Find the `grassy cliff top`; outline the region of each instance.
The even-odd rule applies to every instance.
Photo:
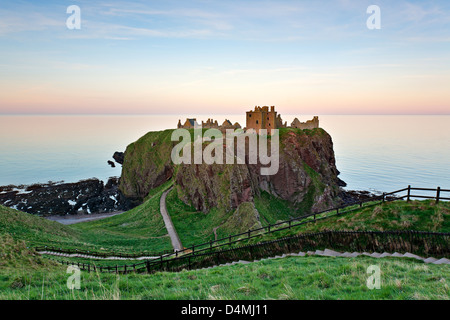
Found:
[[[308,232],[318,232],[330,230],[345,231],[392,231],[409,230],[418,231],[441,232],[447,233],[450,232],[450,202],[441,202],[437,205],[431,200],[413,201],[409,202],[401,201],[389,202],[382,204],[354,210],[348,213],[342,210],[343,214],[338,216],[335,215],[335,211],[330,213],[328,218],[314,222],[309,222],[294,228],[268,234],[264,234],[259,237],[252,239],[251,242],[257,242],[270,240],[278,238],[287,237]],[[288,227],[288,224],[282,224],[278,228]]]

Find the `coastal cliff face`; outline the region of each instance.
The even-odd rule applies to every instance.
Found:
[[[261,191],[265,191],[277,198],[288,201],[301,212],[308,212],[321,210],[336,205],[339,201],[339,186],[344,184],[338,177],[339,172],[336,167],[332,139],[323,129],[304,130],[291,128],[280,129],[280,146],[279,169],[275,175],[260,175],[260,164],[187,164],[175,165],[171,162],[170,155],[172,148],[178,143],[170,141],[172,130],[157,132],[151,132],[128,147],[125,154],[119,188],[126,197],[139,201],[146,197],[151,189],[159,186],[168,180],[173,179],[179,199],[200,211],[207,213],[212,207],[219,207],[228,210],[236,210],[242,203],[253,202],[254,198],[260,196]]]
[[[129,145],[124,154],[122,167],[122,171],[119,188],[126,197],[133,201],[138,202],[143,200],[148,194],[150,190],[159,186],[172,178],[174,171],[174,166],[171,160],[171,152],[176,143],[171,141],[171,135],[174,130],[167,130],[156,132],[150,132],[135,142]]]

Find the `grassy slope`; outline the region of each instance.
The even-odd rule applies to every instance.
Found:
[[[170,164],[171,157],[170,157],[174,142],[171,141],[171,136],[174,129],[161,131],[149,132],[135,142],[128,145],[126,151],[127,155],[122,171],[122,178],[120,188],[123,193],[127,196],[131,195],[136,196],[136,186],[140,184],[140,190],[147,190],[151,192],[151,180],[142,178],[149,174],[158,174],[165,166]],[[142,176],[136,173],[142,173]],[[124,180],[127,183],[122,183]]]
[[[9,268],[21,268],[34,269],[46,267],[55,265],[55,264],[47,260],[36,254],[33,250],[28,248],[25,241],[21,240],[17,240],[8,234],[0,234],[0,269]]]
[[[349,258],[313,257],[293,257],[276,260],[268,260],[246,265],[236,265],[205,270],[185,271],[178,273],[159,273],[151,275],[123,275],[82,273],[80,290],[72,291],[66,288],[67,275],[64,268],[51,271],[31,271],[14,269],[7,275],[0,269],[0,299],[219,299],[436,299],[449,299],[449,285],[450,267],[446,265],[428,265],[411,260],[390,258],[376,259],[367,257]],[[381,270],[381,290],[370,290],[366,287],[367,269],[370,265],[378,265]]]
[[[67,226],[65,226],[57,222],[52,221],[29,214],[2,206],[0,206],[0,235],[7,234],[11,236],[15,239],[23,240],[32,245],[59,244],[63,244],[72,245],[78,243],[81,237],[81,233]]]
[[[0,234],[9,234],[15,239],[25,240],[31,246],[44,245],[94,250],[119,251],[131,252],[171,250],[171,245],[159,209],[159,200],[164,188],[168,187],[171,183],[167,183],[153,193],[153,197],[149,197],[143,204],[125,213],[102,220],[91,221],[67,226],[42,218],[8,208],[0,206]]]
[[[161,190],[147,200],[141,205],[125,213],[105,219],[76,224],[72,228],[83,233],[90,242],[103,247],[118,251],[135,252],[149,251],[156,252],[172,249],[169,237],[159,210],[159,203],[161,195],[163,191],[161,187]]]
[[[202,212],[197,211],[193,208],[183,203],[177,196],[176,190],[172,190],[168,195],[166,199],[167,208],[181,241],[184,247],[188,247],[200,243],[206,242],[210,240],[214,240],[214,228],[219,226],[231,216],[233,212],[226,212],[223,210],[215,208],[206,214]]]
[[[403,201],[399,201],[355,210],[355,211],[337,216],[333,216],[326,219],[308,223],[288,230],[284,230],[253,239],[252,242],[256,242],[294,235],[305,232],[314,232],[328,230],[374,230],[378,231],[393,230],[414,230],[419,231],[450,232],[450,202],[441,202],[437,205],[431,200],[425,201],[412,201],[408,203]],[[287,226],[287,224],[279,226],[282,227]]]
[[[261,195],[254,199],[255,206],[259,213],[261,218],[261,224],[264,226],[291,219],[298,215],[293,207],[289,202],[275,197],[264,191],[261,191]]]
[[[234,234],[248,230],[240,230],[238,225],[232,222],[234,211],[227,212],[219,208],[214,208],[207,214],[197,211],[193,208],[185,204],[179,199],[175,190],[168,194],[166,201],[168,211],[183,245],[187,247],[197,244],[207,242],[215,239],[214,229],[216,229],[217,238],[222,238]],[[287,201],[277,199],[267,193],[263,192],[260,197],[255,198],[255,205],[260,215],[260,223],[264,226],[273,223],[291,218],[292,208]]]

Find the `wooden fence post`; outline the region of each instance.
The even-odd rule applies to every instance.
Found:
[[[440,193],[441,188],[439,187],[437,187],[436,200],[436,204],[438,204],[439,203]]]
[[[410,200],[411,187],[412,186],[408,185],[407,196],[407,202],[411,201]]]

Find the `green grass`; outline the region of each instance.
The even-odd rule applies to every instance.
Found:
[[[29,246],[45,245],[71,249],[124,252],[158,252],[172,249],[169,237],[159,210],[159,201],[164,188],[161,189],[141,205],[125,213],[104,219],[75,224],[68,226],[23,212],[0,206],[0,234],[9,234],[15,239],[25,240]],[[166,183],[165,188],[171,185]]]
[[[166,199],[167,208],[182,243],[184,247],[189,247],[195,244],[205,243],[209,241],[226,237],[235,234],[247,231],[249,226],[254,228],[289,219],[294,210],[290,204],[286,201],[276,198],[265,192],[261,192],[261,196],[255,198],[255,206],[259,213],[260,218],[259,221],[254,220],[253,212],[243,204],[239,215],[235,215],[235,210],[231,211],[226,211],[222,208],[213,208],[206,214],[196,210],[179,199],[175,188],[168,195]]]
[[[0,205],[0,235],[7,234],[17,240],[23,240],[32,245],[53,245],[60,244],[73,246],[80,243],[80,240],[82,236],[80,232],[68,226],[65,226],[57,222],[48,220],[40,217],[9,208]]]
[[[75,224],[72,228],[83,234],[86,240],[99,246],[106,248],[110,248],[117,251],[134,252],[150,251],[155,252],[172,249],[169,237],[159,210],[159,202],[163,189],[139,206],[123,214],[104,219]]]
[[[426,264],[414,260],[389,258],[377,259],[367,257],[347,258],[317,257],[293,257],[205,270],[185,271],[178,273],[158,273],[151,275],[132,274],[124,275],[82,273],[80,290],[69,290],[66,286],[67,278],[66,267],[35,254],[27,245],[43,241],[74,247],[136,251],[171,249],[170,243],[159,211],[160,196],[168,183],[140,206],[121,215],[71,226],[64,226],[58,223],[0,206],[0,299],[257,299],[449,299],[450,266]],[[442,201],[438,206],[432,201],[400,201],[359,209],[350,213],[264,236],[251,241],[261,241],[306,232],[328,230],[416,230],[450,232],[450,204]],[[234,213],[212,212],[205,214],[194,210],[180,201],[173,190],[168,196],[168,207],[178,231],[187,244],[202,242],[213,237],[212,228],[219,226],[217,235],[222,236],[221,232],[233,232],[223,223]],[[262,195],[255,203],[260,210],[261,222],[277,221],[290,215],[285,203],[272,201],[269,195]],[[379,266],[382,273],[380,290],[370,290],[366,287],[367,269],[371,265]],[[96,260],[99,265],[120,265],[134,261],[118,261]],[[91,259],[65,259],[78,262],[92,262]]]
[[[291,204],[287,201],[278,198],[262,190],[260,196],[254,198],[255,206],[259,213],[261,218],[261,224],[264,226],[278,222],[288,220],[297,216],[298,214]]]
[[[0,269],[0,299],[139,299],[199,299],[203,300],[230,299],[254,300],[269,299],[295,300],[302,299],[400,299],[404,300],[441,299],[449,299],[450,266],[446,265],[433,265],[406,259],[397,259],[393,258],[377,259],[368,257],[346,258],[320,257],[292,257],[274,260],[267,260],[245,265],[236,265],[205,270],[185,271],[178,273],[158,273],[151,275],[130,274],[126,275],[81,273],[81,290],[70,290],[65,286],[68,278],[65,267],[54,267],[43,270],[15,269]],[[367,268],[372,265],[380,266],[381,273],[381,289],[369,290],[366,285],[368,275]]]
[[[22,240],[18,240],[14,239],[11,235],[7,234],[0,234],[0,269],[17,268],[23,268],[32,269],[43,268],[54,265],[56,264],[40,256],[35,254],[33,250],[27,247],[26,242]]]
[[[171,152],[175,142],[171,142],[171,136],[174,130],[170,129],[165,131],[149,132],[135,142],[127,146],[126,152],[127,156],[124,161],[122,169],[120,188],[124,195],[133,198],[145,198],[153,188],[154,190],[155,180],[148,179],[149,175],[155,177],[160,175],[165,167],[172,167],[171,158]]]
[[[431,201],[413,201],[408,203],[403,201],[391,202],[360,209],[356,206],[348,208],[356,211],[335,216],[335,212],[326,213],[330,218],[309,223],[291,229],[264,235],[251,240],[251,243],[270,240],[282,237],[291,236],[304,232],[314,232],[328,230],[411,230],[445,232],[450,232],[450,203],[442,202],[438,205]],[[217,238],[222,238],[245,231],[229,220],[233,218],[233,212],[225,212],[216,208],[207,213],[198,212],[193,208],[184,204],[178,197],[174,189],[167,197],[167,207],[182,242],[185,247],[207,242],[215,239],[213,229],[216,229]],[[262,226],[282,222],[301,214],[286,201],[278,199],[263,191],[260,196],[256,197],[254,202],[260,216],[260,222]],[[288,224],[279,226],[284,228]]]
[[[232,215],[233,211],[227,212],[224,209],[214,208],[207,214],[196,210],[192,207],[187,205],[180,200],[175,189],[167,195],[166,201],[167,209],[177,232],[184,247],[189,247],[195,244],[203,243],[215,239],[214,228],[218,227]],[[220,234],[219,229],[216,233]]]
[[[388,202],[381,204],[360,209],[356,206],[347,209],[356,209],[348,213],[343,210],[343,215],[336,216],[336,211],[325,214],[331,217],[315,222],[311,222],[289,229],[260,236],[251,240],[252,243],[270,240],[283,237],[291,236],[306,232],[316,232],[328,230],[380,231],[397,230],[407,230],[441,232],[450,232],[450,202],[441,202],[437,205],[431,200],[424,201],[413,201],[409,202],[403,201]],[[289,225],[283,224],[278,227],[281,228]],[[307,220],[311,221],[312,217]]]

